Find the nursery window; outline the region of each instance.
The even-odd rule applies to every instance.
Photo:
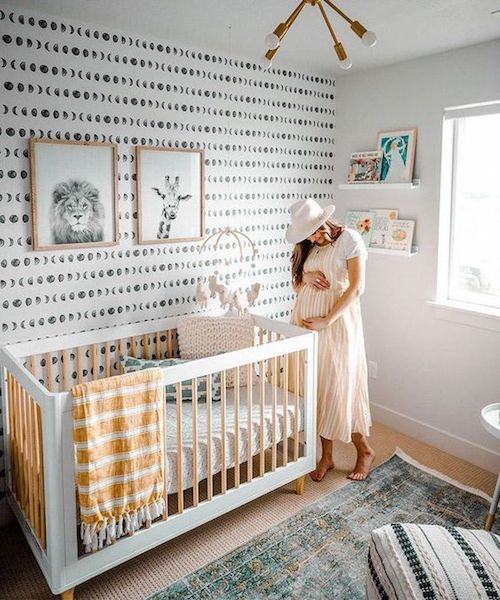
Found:
[[[447,110],[445,114],[443,148],[442,190],[440,224],[440,268],[438,301],[459,303],[476,311],[495,312],[500,308],[500,102]]]

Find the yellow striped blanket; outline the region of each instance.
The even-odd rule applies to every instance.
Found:
[[[162,371],[158,368],[153,368],[72,386],[77,483],[81,517],[81,535],[86,552],[93,552],[125,535],[131,535],[143,525],[149,526],[152,520],[163,514],[165,508],[163,494],[165,478],[164,459],[164,403],[165,388],[162,381]]]

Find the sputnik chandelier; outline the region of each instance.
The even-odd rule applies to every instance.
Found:
[[[352,30],[361,40],[364,45],[368,47],[375,46],[377,39],[375,33],[366,29],[359,21],[354,21],[351,19],[330,0],[302,0],[288,18],[277,26],[273,33],[268,34],[265,39],[265,43],[268,50],[263,59],[262,65],[265,69],[270,67],[273,59],[280,47],[282,41],[303,9],[307,4],[318,7],[324,21],[332,37],[334,44],[334,48],[340,63],[341,68],[347,70],[353,65],[337,36],[329,20],[325,10],[324,4],[328,5],[332,9],[346,21],[348,22]]]

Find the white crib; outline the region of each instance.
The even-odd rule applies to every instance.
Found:
[[[62,595],[65,600],[72,598],[75,586],[121,563],[291,481],[297,480],[297,492],[301,493],[303,477],[315,467],[316,435],[316,334],[291,325],[254,315],[256,346],[164,368],[164,385],[192,379],[195,387],[198,378],[206,377],[208,386],[214,373],[220,373],[223,382],[231,369],[237,382],[244,368],[249,379],[247,388],[233,387],[217,406],[213,402],[201,407],[177,401],[167,413],[167,426],[175,424],[167,443],[170,456],[167,472],[168,514],[151,525],[93,554],[83,554],[79,542],[72,423],[72,397],[69,390],[74,383],[120,374],[119,354],[146,358],[162,358],[177,355],[176,318],[151,321],[7,346],[0,349],[0,360],[6,454],[7,497],[53,593]],[[191,472],[186,473],[185,452],[191,456]],[[186,409],[191,427],[186,428]],[[200,414],[204,411],[205,416],[200,427]]]

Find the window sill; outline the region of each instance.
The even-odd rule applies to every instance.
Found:
[[[500,332],[500,310],[494,308],[484,307],[451,301],[428,301],[428,304],[433,308],[436,318],[468,326]]]

